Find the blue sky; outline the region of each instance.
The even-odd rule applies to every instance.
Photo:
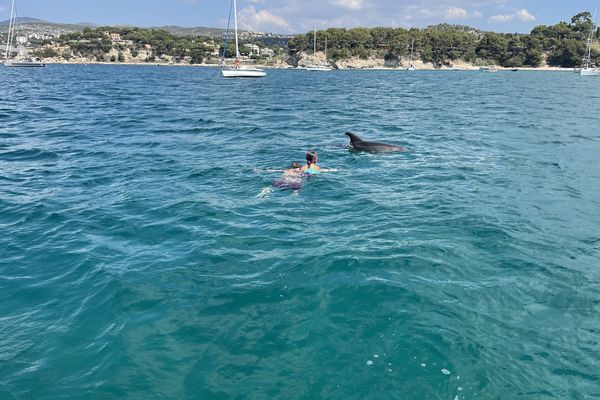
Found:
[[[238,9],[241,27],[250,30],[290,33],[306,32],[315,25],[320,28],[331,27],[379,26],[420,27],[440,23],[463,24],[482,29],[503,32],[528,32],[535,26],[541,24],[553,24],[561,20],[569,20],[572,15],[584,10],[594,11],[595,2],[578,0],[394,0],[238,0]],[[223,27],[226,23],[230,0],[18,0],[20,16],[28,16],[56,22],[76,23],[83,22],[144,26],[170,25]],[[10,0],[0,0],[0,17],[8,19]]]

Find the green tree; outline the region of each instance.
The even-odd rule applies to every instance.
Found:
[[[499,63],[506,57],[508,48],[507,40],[500,34],[492,32],[486,32],[480,41],[476,49],[476,53],[479,58],[490,62]]]
[[[38,49],[34,51],[34,55],[37,57],[44,58],[53,58],[58,56],[59,55],[57,51],[51,48],[41,48],[43,49]]]
[[[579,13],[572,17],[571,22],[571,30],[579,32],[589,32],[593,25],[593,17],[591,13],[586,11]]]
[[[227,48],[225,52],[225,58],[232,58],[236,57],[235,46],[235,44],[233,43],[228,43],[227,46]],[[222,55],[223,55],[224,48],[222,44],[219,49],[219,54]]]

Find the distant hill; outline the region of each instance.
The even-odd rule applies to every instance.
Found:
[[[181,36],[200,36],[217,37],[221,37],[226,31],[226,29],[219,28],[203,27],[191,27],[169,26],[162,26],[158,27],[151,27],[147,29],[156,29],[165,30],[174,35]]]
[[[71,32],[80,31],[87,27],[94,27],[94,24],[86,23],[69,24],[61,23],[56,23],[43,20],[35,18],[27,17],[20,17],[17,19],[19,25],[23,28],[27,30],[35,30],[35,27],[51,28],[59,30],[65,32]],[[0,26],[2,30],[6,30],[9,24],[9,19],[4,21],[0,22]]]
[[[39,19],[28,17],[18,17],[17,20],[19,24],[34,23],[49,23],[49,22]],[[0,25],[9,25],[10,20],[0,21]]]
[[[56,37],[66,33],[79,32],[86,28],[95,28],[100,27],[100,25],[88,23],[79,23],[75,24],[57,23],[29,17],[19,17],[18,22],[23,33],[30,34],[42,34]],[[172,26],[161,26],[146,28],[142,29],[160,30],[164,30],[175,36],[197,36],[208,37],[220,41],[226,32],[226,29],[221,28],[203,27],[184,27]],[[240,29],[240,39],[252,42],[261,43],[266,46],[275,46],[286,47],[288,42],[293,36],[273,33],[248,32]],[[8,29],[9,20],[0,22],[0,32],[4,32]],[[130,25],[113,26],[113,28],[135,27]]]

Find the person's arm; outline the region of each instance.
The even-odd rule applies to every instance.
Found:
[[[261,172],[269,173],[282,172],[286,172],[286,170],[282,169],[261,169],[255,168],[254,171],[258,173],[263,173]]]

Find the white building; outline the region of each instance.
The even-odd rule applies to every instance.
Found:
[[[275,53],[272,49],[268,48],[263,48],[262,51],[263,55],[265,55],[269,57],[273,57],[275,54]]]
[[[250,55],[260,55],[260,48],[258,45],[252,44],[248,44],[245,46],[249,48],[251,52]]]
[[[34,33],[32,34],[28,34],[27,36],[29,40],[33,39],[44,40],[48,40],[53,39],[53,36],[48,35],[39,33]]]
[[[118,33],[110,33],[109,35],[113,43],[121,43],[122,41],[121,35]]]

